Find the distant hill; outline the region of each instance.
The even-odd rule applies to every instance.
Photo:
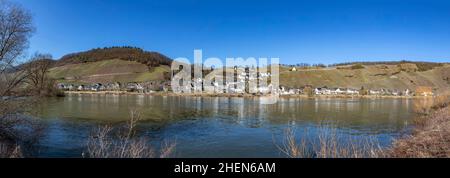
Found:
[[[101,48],[93,49],[88,51],[75,53],[66,55],[56,62],[55,66],[62,66],[70,64],[78,64],[92,62],[96,62],[108,60],[117,59],[137,62],[146,65],[149,69],[153,67],[157,67],[163,65],[170,65],[172,61],[171,59],[159,53],[155,52],[151,52],[145,51],[139,48],[133,47],[109,47],[105,48]]]
[[[280,70],[280,84],[288,88],[300,88],[306,85],[311,85],[315,87],[328,87],[333,88],[338,87],[353,88],[357,89],[363,87],[371,89],[414,89],[420,86],[430,86],[437,90],[450,90],[450,64],[444,63],[418,62],[402,61],[395,61],[391,62],[369,62],[347,63],[332,65],[328,67],[321,65],[308,66],[304,65],[296,66],[296,71],[291,71],[295,66],[282,66]],[[50,75],[59,81],[70,83],[90,83],[129,82],[160,81],[165,81],[170,80],[170,65],[172,60],[159,53],[153,52],[148,52],[138,48],[130,47],[113,47],[109,48],[100,48],[82,52],[67,55],[54,62],[54,67],[50,69]]]
[[[133,61],[128,61],[117,59],[113,59],[111,60],[106,60],[95,62],[91,62],[74,64],[70,64],[54,67],[50,69],[49,75],[61,82],[68,83],[81,84],[104,83],[120,82],[124,83],[131,82],[160,81],[165,81],[169,80],[170,66],[165,65],[161,65],[157,67],[152,67],[151,71],[146,65]]]
[[[91,83],[124,82],[140,82],[152,80],[161,80],[159,81],[169,80],[170,65],[172,61],[171,59],[157,52],[150,52],[134,47],[109,47],[93,49],[88,51],[69,54],[54,62],[53,66],[50,70],[50,75],[61,82],[74,83]]]
[[[412,65],[416,65],[418,71],[422,72],[425,71],[431,70],[437,67],[441,67],[445,65],[446,63],[425,62],[415,61],[410,61],[404,60],[402,61],[389,61],[361,62],[341,63],[330,65],[330,67],[335,67],[353,65],[358,65],[358,64],[367,66],[380,65],[403,65],[407,64]]]
[[[290,71],[294,68],[285,66],[280,69],[280,84],[289,88],[295,88],[302,87],[306,85],[311,85],[315,87],[345,87],[358,89],[362,87],[374,89],[379,89],[383,88],[388,89],[414,89],[419,86],[429,86],[439,90],[450,90],[450,65],[448,64],[427,63],[426,71],[421,62],[420,64],[414,63],[398,63],[378,64],[373,64],[349,63],[349,65],[339,65],[336,67],[309,69],[297,69],[297,71]]]

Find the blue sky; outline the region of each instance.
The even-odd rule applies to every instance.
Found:
[[[15,0],[32,12],[37,30],[30,42],[30,53],[37,51],[52,54],[56,59],[67,53],[82,51],[98,47],[127,45],[140,47],[146,50],[160,52],[172,58],[183,57],[193,58],[193,49],[203,49],[204,57],[279,57],[281,62],[287,64],[304,63],[333,63],[355,61],[408,60],[450,62],[450,2],[446,1],[367,0],[353,1],[348,0],[332,1],[232,0],[81,0]]]

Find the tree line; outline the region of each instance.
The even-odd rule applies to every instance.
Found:
[[[113,47],[97,48],[89,50],[89,51],[70,54],[63,56],[60,60],[56,61],[55,66],[61,66],[69,64],[75,64],[91,62],[96,62],[105,60],[118,59],[138,62],[145,65],[149,67],[149,69],[163,65],[171,65],[172,60],[169,58],[159,53],[155,52],[151,52],[145,51],[140,48],[128,46],[115,46]]]
[[[417,66],[418,70],[422,72],[425,71],[431,70],[437,67],[440,67],[444,65],[444,63],[427,62],[413,61],[402,60],[400,61],[383,61],[363,62],[348,62],[340,63],[328,64],[328,65],[321,63],[316,64],[302,63],[288,65],[284,65],[289,67],[308,68],[322,68],[333,67],[352,66],[359,67],[365,65],[363,66],[378,65],[399,65],[407,63],[414,64]]]
[[[338,63],[329,65],[329,67],[335,67],[353,65],[358,65],[358,64],[367,66],[374,65],[399,65],[408,63],[412,64],[416,64],[418,71],[422,71],[420,72],[431,70],[437,67],[440,67],[444,65],[444,63],[427,62],[413,61],[402,60],[400,61],[384,61],[364,62],[356,62]]]

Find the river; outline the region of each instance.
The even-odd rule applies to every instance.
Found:
[[[111,124],[119,124],[128,120],[130,111],[134,109],[141,111],[142,120],[139,124],[139,134],[149,136],[151,144],[157,146],[164,140],[175,140],[177,145],[174,157],[191,158],[204,158],[215,157],[224,158],[285,157],[277,147],[283,139],[286,128],[293,128],[298,137],[316,137],[318,131],[324,128],[324,123],[333,127],[339,135],[354,137],[358,139],[367,137],[374,138],[383,146],[389,146],[393,139],[406,132],[412,122],[412,99],[319,99],[281,98],[275,105],[262,105],[259,98],[193,97],[165,96],[123,95],[71,94],[63,98],[54,98],[43,101],[35,110],[36,116],[43,120],[45,126],[44,135],[39,144],[40,150],[39,157],[80,157],[85,150],[85,145],[92,130],[100,125]]]

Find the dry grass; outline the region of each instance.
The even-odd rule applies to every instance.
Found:
[[[432,107],[434,102],[432,98],[427,98],[423,99],[415,99],[413,102],[413,111],[418,114],[422,115],[426,115],[430,113],[432,111]]]
[[[4,143],[0,143],[0,158],[23,158],[22,150],[19,145],[13,145]]]
[[[38,144],[40,138],[43,134],[44,127],[40,122],[30,117],[25,116],[26,110],[25,108],[30,108],[35,102],[28,99],[18,99],[4,100],[0,99],[0,156],[5,158],[10,157],[33,157],[37,153],[37,149],[36,145]]]
[[[436,96],[432,98],[426,98],[418,99],[414,100],[413,107],[414,112],[421,115],[427,115],[438,109],[443,108],[449,105],[450,101],[450,92],[444,92],[446,93],[441,93]]]
[[[448,93],[444,93],[439,95],[434,98],[434,102],[433,109],[436,109],[443,108],[449,105],[450,101],[450,92],[446,92]]]
[[[291,129],[286,129],[285,132],[285,138],[282,145],[277,145],[278,149],[283,153],[290,158],[304,158],[311,157],[311,154],[308,149],[307,141],[304,139],[302,139],[299,144],[295,136],[295,132]]]
[[[412,135],[395,141],[392,148],[388,152],[392,157],[413,158],[450,158],[450,105],[449,107],[450,99],[450,92],[446,92],[438,95],[439,96],[434,97],[432,102],[428,101],[428,104],[418,104],[419,110],[420,111],[418,116],[415,120],[415,129]]]
[[[309,139],[308,133],[305,130],[305,138],[296,139],[295,132],[291,129],[287,129],[285,132],[285,138],[281,146],[278,147],[280,151],[290,158],[375,158],[384,157],[384,153],[383,150],[376,140],[371,138],[362,140],[357,140],[349,136],[348,137],[340,136],[334,126],[332,127],[321,126],[316,137]]]
[[[137,136],[136,131],[136,126],[140,119],[140,113],[135,110],[130,112],[130,119],[126,125],[122,128],[115,128],[111,126],[106,126],[100,127],[95,130],[92,135],[88,141],[87,148],[87,154],[83,154],[83,157],[96,158],[167,158],[173,155],[175,151],[176,143],[174,142],[166,141],[162,143],[159,153],[149,144],[149,140],[146,138],[141,136]]]
[[[389,150],[391,157],[414,158],[450,158],[450,106],[439,109],[425,116],[420,116],[416,121],[416,126],[415,130],[413,134],[409,136],[395,141],[393,146],[391,150]]]

